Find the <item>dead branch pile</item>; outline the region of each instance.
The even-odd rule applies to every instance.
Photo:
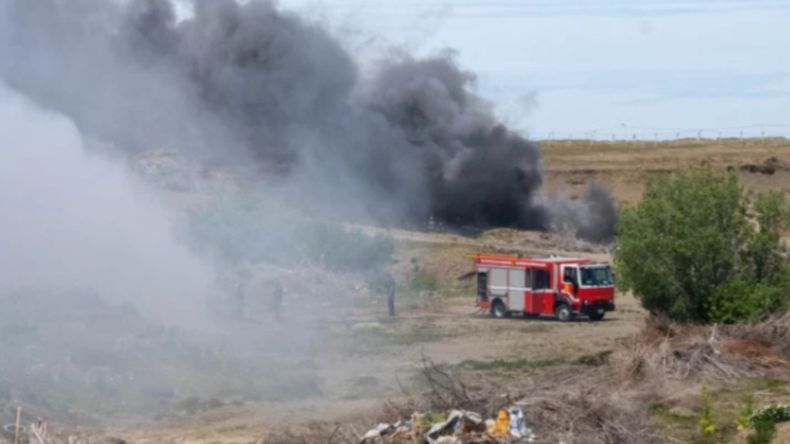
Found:
[[[534,426],[540,442],[563,442],[569,444],[589,444],[667,443],[671,441],[663,437],[656,436],[653,432],[647,414],[650,401],[632,393],[621,393],[606,385],[595,385],[589,389],[584,389],[573,382],[567,385],[538,391],[519,402],[524,411],[527,422]],[[600,382],[592,379],[593,384]]]
[[[650,320],[642,333],[624,342],[624,347],[613,354],[606,365],[581,370],[575,369],[569,378],[558,378],[556,374],[539,385],[522,391],[522,399],[514,403],[523,409],[528,425],[534,429],[540,442],[593,443],[660,443],[673,441],[653,434],[649,416],[650,406],[658,402],[698,396],[699,384],[726,383],[740,379],[786,371],[790,366],[790,316],[755,325],[723,326],[683,326],[654,319]],[[453,403],[460,407],[488,413],[510,401],[497,394],[477,392],[451,374],[425,360],[423,373],[429,384],[428,396],[433,407],[444,407]]]
[[[427,356],[422,355],[422,375],[425,380],[428,391],[424,397],[428,403],[426,407],[430,410],[445,410],[455,408],[459,408],[478,411],[485,403],[485,399],[473,399],[470,394],[466,384],[459,379],[455,378],[447,371],[438,366]]]
[[[64,440],[56,437],[49,434],[48,430],[47,423],[43,421],[38,421],[30,425],[27,442],[30,444],[89,444],[74,435],[70,435]]]
[[[728,326],[724,329],[731,338],[743,341],[744,344],[751,343],[756,350],[745,351],[753,354],[758,351],[762,351],[765,358],[774,358],[784,360],[790,360],[790,312],[781,317],[774,319],[755,325],[742,325]]]
[[[360,432],[352,425],[316,424],[309,424],[304,430],[294,430],[278,431],[263,439],[259,440],[256,444],[358,444]]]
[[[577,368],[567,374],[556,372],[540,384],[527,387],[510,387],[508,393],[492,392],[493,388],[465,382],[464,377],[434,363],[428,357],[423,357],[421,374],[425,382],[425,389],[420,397],[408,406],[390,409],[390,420],[396,417],[406,421],[409,416],[404,414],[409,408],[425,411],[445,412],[456,409],[478,412],[483,417],[496,417],[497,411],[508,405],[516,406],[523,411],[526,426],[535,432],[534,440],[529,442],[551,443],[564,442],[568,444],[579,443],[665,443],[670,441],[653,435],[648,418],[649,406],[655,399],[653,395],[647,396],[638,391],[626,393],[612,389],[616,386],[607,367],[588,367],[580,373]],[[457,443],[485,443],[528,442],[510,437],[496,437],[484,433],[457,436]],[[417,440],[409,441],[407,436],[395,435],[392,440],[380,439],[380,443],[401,442],[421,442]]]
[[[612,354],[604,365],[578,370],[571,377],[561,380],[555,377],[526,393],[523,400],[516,402],[523,407],[526,418],[543,442],[588,443],[656,443],[673,442],[667,438],[654,435],[650,419],[650,407],[655,404],[670,401],[684,402],[699,395],[699,384],[729,383],[744,377],[756,376],[787,368],[786,354],[782,353],[790,336],[786,319],[753,326],[725,327],[684,326],[652,319],[641,333],[624,342],[623,347]]]
[[[690,382],[709,381],[731,381],[744,377],[760,375],[786,368],[790,355],[790,323],[785,318],[755,325],[723,326],[681,326],[658,320],[651,320],[643,332],[627,341],[623,350],[615,354],[616,369],[620,380],[637,383],[643,380],[660,378]]]
[[[608,365],[585,370],[562,382],[533,390],[520,403],[530,424],[534,424],[538,436],[554,442],[579,443],[660,443],[673,441],[653,435],[648,414],[651,405],[672,399],[681,401],[684,396],[697,397],[699,384],[729,383],[744,377],[752,377],[788,371],[790,356],[790,315],[786,317],[755,325],[723,326],[682,326],[651,319],[643,332],[624,343],[624,347],[612,355]]]

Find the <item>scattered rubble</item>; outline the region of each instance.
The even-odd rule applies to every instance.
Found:
[[[368,431],[361,439],[361,444],[397,442],[396,440],[420,440],[428,444],[491,444],[517,442],[534,442],[535,436],[525,423],[523,411],[517,405],[499,411],[496,418],[488,419],[484,421],[482,415],[474,412],[462,410],[451,410],[444,421],[430,423],[433,416],[420,413],[413,413],[410,419],[398,421],[392,424],[383,423]]]

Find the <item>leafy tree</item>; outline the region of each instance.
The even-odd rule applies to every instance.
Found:
[[[627,289],[632,289],[649,311],[664,314],[675,320],[691,322],[733,322],[746,319],[754,319],[783,308],[786,303],[789,276],[785,251],[780,241],[781,230],[788,226],[788,208],[781,193],[765,193],[751,199],[743,190],[734,174],[720,175],[707,170],[697,170],[690,173],[651,177],[647,182],[643,199],[637,206],[623,210],[618,226],[618,245],[615,255],[615,264],[621,285]]]

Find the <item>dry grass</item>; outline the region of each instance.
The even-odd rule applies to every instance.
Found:
[[[304,444],[308,443],[347,444],[357,443],[366,430],[382,422],[389,423],[408,418],[417,410],[432,420],[442,420],[449,409],[460,408],[474,411],[492,418],[500,408],[515,404],[520,406],[539,443],[593,444],[701,442],[697,427],[702,385],[708,387],[714,399],[721,442],[729,442],[735,435],[733,419],[737,414],[743,393],[761,394],[771,401],[787,391],[790,379],[787,361],[790,357],[790,316],[757,325],[707,327],[703,326],[682,326],[651,319],[641,332],[625,341],[617,350],[595,365],[556,365],[504,379],[495,377],[495,371],[465,369],[461,366],[438,366],[425,357],[419,381],[404,381],[403,395],[359,416],[347,418],[339,422],[316,422],[280,428],[252,442],[270,444]],[[386,444],[419,442],[419,439],[382,440]],[[465,442],[492,442],[478,439]]]
[[[529,377],[504,387],[485,383],[477,373],[471,381],[468,375],[451,373],[427,364],[425,373],[428,388],[419,399],[392,411],[402,416],[411,409],[444,410],[454,407],[467,408],[491,417],[501,407],[514,403],[523,407],[528,424],[534,427],[539,442],[592,443],[662,443],[679,442],[657,428],[653,417],[657,406],[678,406],[692,413],[698,409],[700,389],[703,384],[714,390],[735,386],[746,381],[760,381],[789,380],[787,360],[790,356],[790,317],[751,326],[680,326],[656,320],[649,321],[642,332],[630,339],[602,365],[593,367],[566,366]],[[696,419],[692,416],[688,425],[694,434]]]
[[[635,141],[589,141],[583,140],[542,142],[541,147],[546,173],[545,179],[547,191],[581,195],[590,180],[598,181],[611,190],[617,201],[627,204],[635,203],[641,198],[644,180],[649,175],[673,172],[706,165],[720,171],[731,169],[739,172],[742,182],[748,189],[759,191],[790,187],[790,171],[787,167],[790,157],[790,140],[782,138],[756,139],[706,139],[687,139],[657,142]],[[748,165],[762,165],[771,158],[777,159],[773,174],[762,174],[759,168],[749,170]]]
[[[724,386],[750,378],[766,377],[790,379],[790,367],[788,363],[790,347],[786,346],[790,336],[790,317],[756,325],[724,326],[681,326],[651,319],[642,333],[625,342],[623,349],[613,355],[610,370],[614,381],[618,381],[626,389],[656,392],[664,400],[681,402],[695,396],[701,384]]]

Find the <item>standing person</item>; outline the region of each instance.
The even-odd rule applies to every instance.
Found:
[[[392,275],[388,273],[386,280],[387,303],[388,309],[388,313],[390,317],[396,316],[395,305],[396,281]]]
[[[242,320],[247,310],[247,291],[250,285],[250,281],[253,276],[252,271],[243,264],[240,264],[231,270],[232,287],[231,288],[231,295],[233,307],[233,317],[237,320]]]
[[[284,292],[284,288],[279,280],[275,280],[273,284],[272,303],[271,307],[273,312],[276,319],[281,319],[281,308],[283,300]]]
[[[234,306],[235,310],[234,317],[238,320],[242,320],[244,316],[246,301],[246,297],[247,277],[243,271],[237,269],[234,276]]]

